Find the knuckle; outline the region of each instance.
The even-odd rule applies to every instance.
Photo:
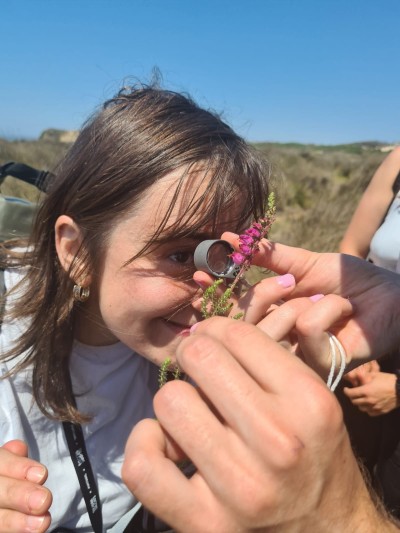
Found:
[[[267,484],[265,479],[259,480],[253,472],[242,472],[241,479],[241,483],[231,484],[234,491],[232,495],[232,507],[235,509],[238,516],[238,521],[247,527],[256,528],[264,523],[266,513],[272,509],[277,505],[277,495],[273,484]]]
[[[298,333],[305,337],[311,337],[319,329],[319,319],[318,315],[314,314],[310,314],[306,313],[307,314],[302,314],[297,318],[296,325],[296,329]]]
[[[247,528],[256,529],[264,527],[267,521],[269,521],[282,504],[280,494],[277,484],[273,483],[267,489],[259,487],[260,490],[254,491],[252,486],[249,491],[247,485],[245,487],[241,498],[236,507],[238,509],[240,516],[240,520]]]
[[[303,457],[304,445],[300,438],[295,435],[289,435],[286,433],[280,435],[279,446],[279,454],[275,461],[275,465],[281,473],[287,473],[293,471],[300,463]]]
[[[295,324],[298,319],[308,308],[310,304],[305,298],[290,300],[286,302],[279,308],[279,312],[282,318]]]
[[[302,409],[308,413],[308,418],[313,421],[313,432],[321,434],[335,434],[343,424],[343,412],[334,394],[330,392],[324,383],[316,380],[310,379],[307,385],[307,393],[303,397]]]
[[[151,474],[152,467],[147,454],[143,449],[136,449],[131,451],[128,458],[126,458],[123,464],[121,472],[122,480],[134,494],[139,494],[142,488],[146,486]]]

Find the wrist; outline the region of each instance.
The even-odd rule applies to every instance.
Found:
[[[379,498],[371,487],[368,475],[358,463],[353,454],[349,455],[349,451],[344,446],[344,453],[339,455],[336,463],[337,467],[331,477],[325,488],[324,495],[318,508],[313,515],[307,518],[299,531],[315,531],[327,533],[375,533],[379,531],[383,533],[399,532],[400,528],[398,523],[387,513]]]

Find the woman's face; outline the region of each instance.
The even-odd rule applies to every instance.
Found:
[[[128,264],[129,260],[137,254],[153,235],[171,201],[180,172],[176,171],[163,178],[150,188],[132,215],[124,219],[115,226],[109,238],[101,270],[93,280],[89,299],[84,305],[78,320],[76,335],[81,342],[93,345],[111,344],[119,340],[159,366],[167,357],[174,358],[176,348],[193,324],[202,319],[191,303],[200,297],[198,287],[192,280],[189,272],[194,273],[193,254],[197,244],[207,236],[207,229],[197,237],[176,240],[172,239],[167,243]],[[168,220],[168,226],[183,212],[186,203],[184,197],[176,203]],[[221,232],[226,228],[221,225]],[[196,180],[194,175],[190,179]]]

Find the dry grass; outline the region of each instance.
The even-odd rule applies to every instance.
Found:
[[[334,147],[318,146],[268,144],[264,143],[256,146],[272,165],[272,186],[277,194],[278,216],[271,233],[271,238],[284,243],[319,251],[336,251],[340,240],[361,195],[376,168],[385,156],[374,144],[347,145]],[[68,148],[68,144],[59,141],[56,133],[64,133],[49,129],[51,135],[43,135],[38,141],[8,141],[0,139],[0,165],[10,160],[26,163],[41,169],[52,170]],[[1,186],[1,193],[21,197],[36,201],[38,192],[32,187],[12,178],[7,178]]]
[[[376,169],[385,156],[378,149],[368,148],[359,153],[350,153],[342,149],[300,148],[289,148],[265,145],[262,149],[267,158],[271,161],[273,168],[273,185],[276,189],[278,200],[278,216],[271,233],[271,238],[289,245],[304,247],[316,251],[337,251],[338,245],[361,195]]]

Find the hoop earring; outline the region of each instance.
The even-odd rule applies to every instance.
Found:
[[[88,287],[82,287],[81,285],[75,284],[73,288],[73,297],[75,301],[84,302],[89,298],[90,292],[90,288]]]

